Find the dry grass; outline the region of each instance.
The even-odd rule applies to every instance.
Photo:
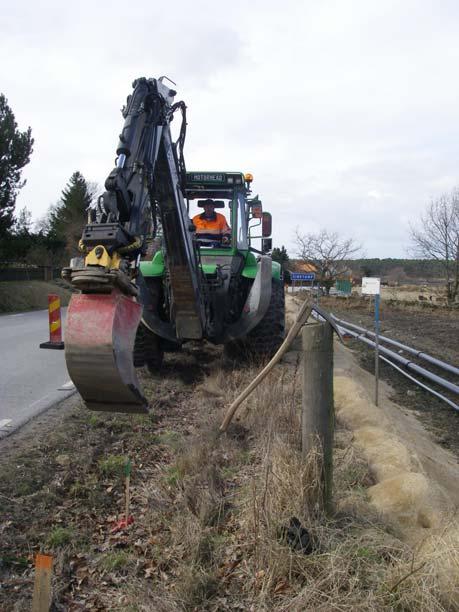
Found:
[[[300,373],[296,364],[282,363],[251,396],[225,435],[217,435],[226,404],[254,377],[255,368],[225,369],[214,351],[206,359],[197,355],[207,375],[191,381],[186,377],[195,366],[191,353],[177,357],[187,367],[171,369],[173,375],[153,378],[146,389],[156,401],[155,419],[98,417],[97,423],[87,416],[87,435],[98,452],[82,463],[88,466],[86,480],[82,471],[71,481],[74,492],[60,515],[68,521],[70,511],[75,518],[76,532],[70,543],[56,549],[55,603],[68,610],[74,603],[83,609],[136,611],[315,610],[447,610],[455,607],[440,600],[445,589],[432,558],[439,550],[431,543],[413,552],[393,529],[387,528],[368,501],[366,491],[375,482],[367,464],[354,445],[351,432],[340,428],[335,435],[334,512],[327,516],[321,507],[320,463],[316,454],[304,461],[300,451]],[[134,457],[132,504],[135,523],[127,533],[111,536],[105,518],[114,506],[122,507],[122,483],[114,470],[103,469],[109,458],[128,456]],[[290,536],[293,518],[307,531],[306,543]],[[80,545],[83,515],[86,541]],[[48,443],[45,456],[51,457],[54,451]],[[26,609],[31,602],[15,600]]]
[[[71,295],[70,291],[51,282],[37,281],[6,281],[0,283],[0,313],[19,312],[40,309],[46,309],[48,306],[48,294],[53,293],[60,296],[62,306],[67,306]]]
[[[158,587],[163,590],[162,609],[203,610],[374,610],[389,609],[412,610],[445,610],[440,598],[441,585],[426,562],[420,563],[407,545],[384,525],[366,498],[365,489],[373,483],[368,467],[351,443],[351,435],[344,430],[338,432],[335,456],[335,493],[336,513],[326,517],[320,503],[320,466],[317,454],[304,460],[300,453],[299,422],[298,372],[294,366],[285,366],[270,375],[268,382],[257,390],[247,403],[244,413],[220,439],[216,433],[224,411],[215,405],[210,414],[205,414],[195,437],[180,450],[176,459],[173,504],[166,513],[169,527],[168,556],[164,571],[169,573],[168,579],[160,580]],[[254,372],[235,371],[230,374],[218,372],[197,388],[197,395],[208,398],[233,397]],[[313,551],[310,555],[293,549],[285,539],[285,532],[294,516],[307,531]],[[170,491],[166,486],[161,495],[163,505]],[[156,523],[159,515],[153,513],[151,520]]]

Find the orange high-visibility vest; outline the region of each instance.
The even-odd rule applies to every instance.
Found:
[[[197,237],[212,240],[221,240],[222,237],[226,235],[231,236],[231,230],[227,223],[226,218],[221,213],[214,213],[213,218],[209,219],[205,218],[204,214],[195,215],[192,220],[196,228]]]

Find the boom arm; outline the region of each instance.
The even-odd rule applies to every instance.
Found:
[[[83,232],[79,247],[85,254],[84,265],[78,264],[63,270],[63,277],[82,290],[82,295],[72,296],[67,315],[65,347],[69,374],[89,408],[99,410],[141,412],[147,411],[147,402],[140,389],[133,364],[134,341],[143,308],[148,310],[154,303],[139,270],[140,255],[146,251],[146,242],[158,212],[162,224],[169,288],[169,323],[163,322],[178,339],[198,339],[203,337],[206,327],[206,310],[203,304],[203,284],[194,241],[194,228],[188,216],[182,191],[185,168],[183,158],[183,145],[185,134],[185,105],[181,102],[173,105],[174,92],[160,80],[140,78],[133,83],[133,90],[123,111],[125,122],[118,142],[116,166],[105,182],[106,192],[100,197],[96,208],[90,210],[88,224]],[[183,113],[183,123],[177,145],[172,142],[170,127],[174,112],[179,107]]]
[[[133,83],[134,91],[128,98],[123,114],[125,121],[118,143],[116,168],[110,173],[105,183],[106,190],[99,202],[99,211],[95,223],[87,226],[81,242],[85,248],[103,245],[111,256],[115,251],[137,268],[139,254],[144,251],[146,239],[151,230],[151,220],[159,211],[164,237],[166,257],[172,294],[171,307],[171,319],[175,324],[175,332],[178,338],[202,338],[205,325],[205,310],[202,303],[201,275],[193,240],[194,228],[188,217],[181,186],[184,168],[183,156],[184,124],[181,132],[179,157],[171,137],[170,126],[174,111],[180,107],[184,111],[184,103],[172,104],[175,93],[159,80],[140,78]]]

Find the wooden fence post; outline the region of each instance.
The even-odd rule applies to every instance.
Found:
[[[323,505],[327,512],[331,511],[332,503],[333,455],[334,420],[333,391],[333,337],[332,328],[329,323],[315,322],[304,326],[302,333],[303,355],[303,384],[302,407],[302,452],[305,457],[319,442],[323,456],[323,467],[322,471],[323,487]]]

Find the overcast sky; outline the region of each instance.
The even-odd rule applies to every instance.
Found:
[[[296,225],[303,233],[326,227],[361,242],[368,257],[406,257],[409,223],[416,220],[428,201],[459,184],[459,4],[455,1],[330,0],[228,2],[179,0],[169,3],[140,0],[133,2],[82,0],[78,2],[16,0],[2,5],[0,20],[0,91],[6,95],[21,130],[31,125],[35,142],[34,152],[22,175],[28,180],[17,201],[17,207],[28,206],[36,220],[56,201],[72,173],[79,169],[88,180],[102,184],[113,166],[117,137],[123,124],[120,110],[135,78],[167,75],[177,83],[178,97],[188,104],[186,159],[188,170],[238,170],[254,173],[254,188],[273,215],[275,245],[285,244],[295,254],[293,236]]]

